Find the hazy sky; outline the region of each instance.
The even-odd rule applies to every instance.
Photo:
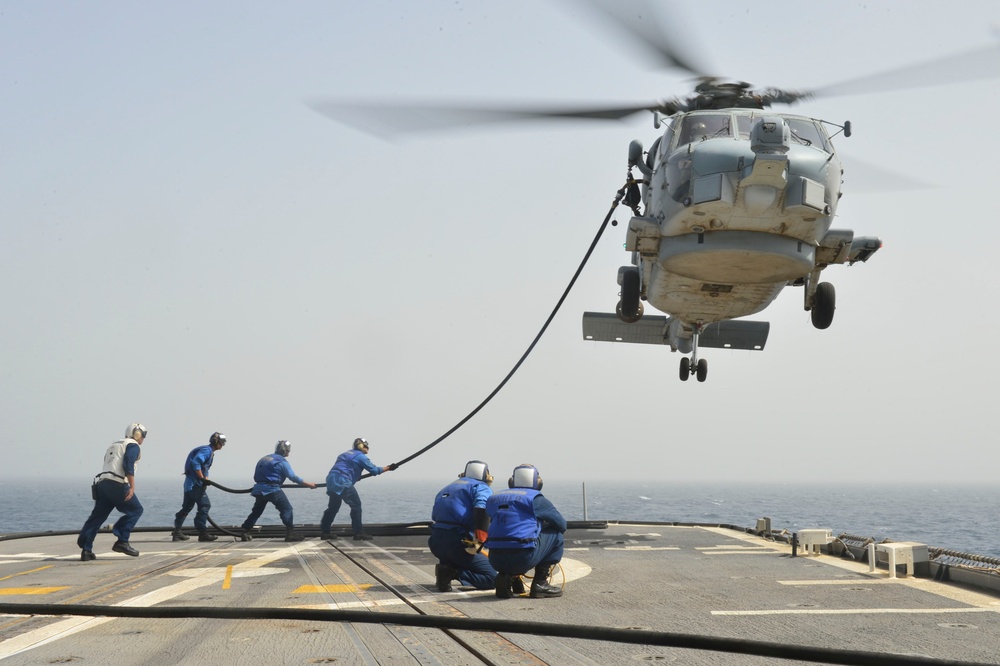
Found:
[[[651,69],[643,51],[569,1],[371,0],[364,2],[0,2],[0,305],[0,432],[6,460],[0,478],[92,477],[106,447],[134,419],[149,427],[139,475],[179,478],[185,454],[218,429],[230,437],[212,472],[218,480],[249,481],[255,461],[283,438],[291,440],[295,471],[317,483],[356,436],[367,436],[377,465],[400,460],[443,434],[484,399],[527,348],[574,272],[625,176],[628,141],[658,136],[646,115],[625,123],[486,127],[387,142],[324,118],[306,104],[319,96],[491,102],[639,102],[687,93],[684,73]],[[680,382],[670,348],[584,342],[580,320],[583,310],[614,311],[628,212],[620,211],[545,337],[510,383],[480,414],[436,448],[395,472],[403,478],[450,478],[471,458],[482,458],[503,476],[517,463],[535,462],[547,478],[784,481],[990,482],[1000,464],[994,415],[1000,355],[989,338],[998,328],[996,254],[1000,233],[995,206],[1000,79],[817,100],[791,110],[855,127],[853,137],[836,141],[847,170],[836,226],[882,237],[886,247],[867,264],[831,267],[823,276],[837,287],[838,309],[830,330],[813,329],[799,289],[788,289],[758,318],[772,321],[765,352],[702,350],[711,367],[707,383]],[[811,88],[994,44],[1000,10],[994,2],[838,2],[705,2],[662,5],[661,18],[682,32],[714,72],[764,86]],[[896,175],[927,185],[899,190]]]

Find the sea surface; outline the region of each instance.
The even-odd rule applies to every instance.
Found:
[[[769,517],[775,530],[797,531],[806,528],[830,528],[835,533],[921,543],[966,553],[1000,557],[1000,486],[914,485],[800,485],[771,482],[752,483],[582,482],[546,482],[543,492],[569,520],[627,520],[724,524],[753,528],[758,518]],[[76,480],[38,481],[0,480],[0,533],[79,530],[92,508],[89,477]],[[364,521],[374,523],[428,521],[435,493],[450,481],[389,480],[362,480],[357,486],[363,501]],[[182,479],[171,480],[139,479],[138,495],[145,509],[139,527],[170,526],[182,500]],[[239,525],[254,503],[249,494],[231,494],[211,487],[212,519],[221,526]],[[324,490],[295,489],[286,490],[295,511],[295,523],[318,524],[327,502]],[[276,511],[269,505],[259,523],[266,525],[281,524]],[[212,479],[234,490],[250,487],[244,480]],[[344,505],[334,524],[349,524],[348,508]],[[184,525],[190,530],[193,511]]]

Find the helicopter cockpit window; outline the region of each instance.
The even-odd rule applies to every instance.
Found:
[[[822,150],[829,150],[824,133],[813,121],[805,119],[787,118],[786,116],[785,121],[789,128],[791,141],[800,145],[810,146]]]
[[[750,114],[740,114],[736,116],[738,133],[739,138],[745,140],[749,140],[751,131],[753,124],[757,119],[757,116]]]
[[[716,138],[727,138],[731,137],[730,128],[730,114],[700,114],[686,116],[683,120],[678,145],[698,142]]]

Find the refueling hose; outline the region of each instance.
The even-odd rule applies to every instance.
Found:
[[[472,418],[493,399],[512,377],[536,346],[566,299],[592,254],[604,232],[614,212],[630,187],[634,187],[637,183],[629,173],[627,181],[617,192],[612,204],[577,269],[550,314],[533,340],[514,366],[490,394],[467,415],[451,428],[429,444],[392,465],[397,468],[421,455],[437,445],[456,431]],[[231,489],[216,483],[206,478],[206,483],[228,493],[249,493],[252,489]],[[281,488],[299,488],[298,484],[284,484]],[[361,476],[359,480],[373,476],[366,473]],[[325,487],[326,483],[317,483],[316,487]],[[213,526],[219,529],[216,523],[212,522]]]
[[[671,632],[517,620],[490,619],[356,610],[327,609],[184,606],[172,607],[107,606],[93,605],[0,603],[0,614],[20,615],[155,618],[196,618],[240,620],[283,620],[380,624],[443,629],[522,634],[680,648],[803,661],[860,666],[893,666],[916,665],[956,666],[986,666],[982,663],[908,655],[809,646]]]

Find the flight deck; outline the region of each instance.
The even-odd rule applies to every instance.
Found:
[[[216,542],[172,542],[168,528],[139,530],[131,537],[139,558],[110,551],[115,538],[102,532],[95,543],[96,561],[81,562],[74,533],[0,539],[0,659],[12,664],[241,664],[630,664],[649,662],[688,664],[803,664],[825,655],[828,663],[1000,663],[1000,594],[900,572],[892,579],[884,565],[872,569],[862,558],[793,553],[789,544],[730,527],[668,524],[576,523],[568,531],[565,557],[551,582],[565,586],[562,598],[497,598],[493,592],[458,588],[446,593],[436,591],[426,525],[373,525],[374,541],[354,541],[348,537],[287,543],[267,526],[249,542],[222,535]]]

